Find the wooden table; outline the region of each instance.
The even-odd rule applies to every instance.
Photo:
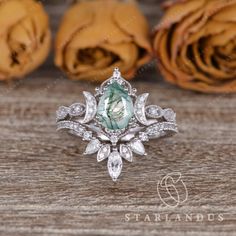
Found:
[[[176,111],[180,133],[172,138],[153,141],[147,145],[148,157],[137,157],[133,163],[125,163],[121,177],[117,183],[113,183],[108,175],[105,162],[98,164],[95,157],[85,157],[81,155],[85,148],[85,143],[75,138],[57,133],[55,127],[55,111],[60,104],[68,105],[82,99],[82,90],[93,91],[95,85],[82,82],[73,82],[67,79],[53,66],[51,60],[46,65],[25,79],[9,85],[1,83],[0,88],[1,99],[0,106],[0,230],[0,236],[55,235],[160,235],[164,236],[179,235],[236,235],[236,137],[236,95],[206,95],[182,90],[165,83],[161,77],[156,71],[153,65],[146,68],[133,83],[140,93],[149,91],[151,95],[149,102],[165,107],[171,107]],[[188,194],[187,200],[176,207],[167,207],[158,195],[157,186],[162,177],[173,172],[180,172]],[[153,1],[149,1],[147,5],[143,1],[142,5],[146,12],[153,8]],[[182,197],[186,192],[180,182],[175,186]],[[52,5],[47,7],[55,14],[54,8],[60,8]],[[161,189],[163,194],[166,189]]]

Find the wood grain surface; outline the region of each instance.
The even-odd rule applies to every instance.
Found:
[[[163,107],[171,107],[176,111],[180,133],[172,138],[153,141],[147,144],[148,157],[137,157],[133,163],[125,163],[119,181],[114,184],[108,175],[105,161],[97,164],[95,156],[82,157],[86,144],[79,139],[56,132],[55,119],[55,112],[59,105],[68,105],[83,99],[81,93],[85,90],[93,92],[96,85],[83,82],[73,82],[65,78],[63,74],[52,66],[52,58],[36,72],[24,79],[10,84],[0,83],[0,144],[0,236],[54,235],[60,236],[71,235],[160,235],[164,236],[185,235],[195,236],[236,235],[236,123],[236,95],[207,95],[181,90],[164,82],[156,70],[154,61],[140,71],[133,83],[140,93],[149,91],[151,95],[149,100],[150,104],[158,104]],[[162,202],[157,190],[157,184],[166,175],[173,172],[180,172],[188,193],[188,199],[175,208],[168,207]],[[157,1],[141,1],[141,5],[153,26],[161,14]],[[58,13],[67,6],[63,4],[50,5],[46,8],[51,12],[53,28],[58,24]],[[186,192],[181,184],[177,188],[181,196]],[[193,220],[186,220],[186,215],[192,215]]]

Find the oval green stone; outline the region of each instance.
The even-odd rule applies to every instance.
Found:
[[[116,82],[114,82],[110,85],[109,85],[107,89],[100,99],[98,106],[97,115],[97,116],[103,127],[113,130],[115,130],[122,129],[127,127],[131,118],[132,118],[134,113],[133,108],[133,103],[131,98],[128,94],[128,92],[124,90],[123,86],[122,86]]]

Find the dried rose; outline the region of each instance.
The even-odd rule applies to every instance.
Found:
[[[157,27],[154,42],[155,53],[159,59],[158,65],[162,73],[168,81],[178,85],[183,88],[204,92],[220,93],[235,92],[236,90],[236,0],[179,0],[169,2],[166,6],[166,12],[161,22]]]
[[[128,2],[123,2],[115,0],[93,0],[89,1],[83,1],[73,5],[66,13],[62,21],[56,40],[56,51],[55,64],[66,72],[70,78],[77,80],[82,80],[101,81],[107,79],[110,75],[115,67],[119,67],[122,73],[126,78],[131,79],[139,67],[148,62],[151,58],[151,47],[149,39],[149,30],[147,22],[145,18],[134,3]]]
[[[48,54],[51,42],[50,41],[51,36],[48,22],[48,18],[41,4],[36,1],[30,0],[0,0],[0,50],[1,54],[0,59],[0,80],[8,80],[14,78],[19,78],[31,72],[43,62]]]

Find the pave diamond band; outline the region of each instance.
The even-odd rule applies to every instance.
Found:
[[[163,109],[156,105],[145,106],[149,95],[148,93],[137,95],[137,90],[131,86],[131,84],[121,77],[120,71],[116,67],[112,77],[105,81],[96,91],[95,96],[88,92],[83,93],[85,98],[86,104],[76,103],[68,107],[64,106],[59,107],[56,113],[57,130],[66,130],[71,134],[80,137],[85,141],[89,142],[84,153],[86,155],[97,154],[97,161],[100,162],[108,158],[107,164],[108,172],[114,182],[117,180],[121,173],[123,165],[123,159],[129,162],[133,162],[133,153],[142,156],[147,155],[143,143],[147,142],[151,139],[159,138],[177,133],[178,131],[175,112],[171,108]]]

